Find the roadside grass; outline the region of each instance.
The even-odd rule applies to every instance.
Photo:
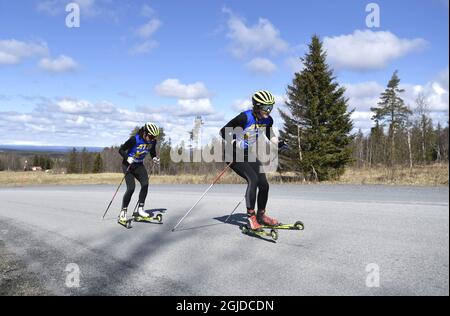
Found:
[[[449,164],[435,164],[424,166],[416,166],[411,169],[407,167],[396,167],[391,169],[384,167],[360,168],[348,168],[342,177],[337,181],[331,181],[321,182],[321,184],[356,184],[358,185],[367,184],[404,185],[419,186],[447,186],[449,183]],[[82,185],[119,184],[124,174],[116,173],[84,174],[56,174],[41,172],[10,172],[4,171],[0,173],[0,187],[9,187],[43,185]],[[212,183],[217,174],[198,175],[192,174],[185,174],[181,175],[151,175],[151,184],[207,184]],[[297,175],[293,173],[273,173],[268,175],[268,179],[270,183],[291,184],[314,184],[314,182],[304,181]],[[227,172],[220,181],[220,183],[232,184],[245,183],[242,179],[232,172]]]

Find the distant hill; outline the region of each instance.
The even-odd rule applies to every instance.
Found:
[[[18,145],[0,145],[0,152],[5,152],[40,153],[67,153],[73,150],[74,146],[40,146]],[[104,148],[102,147],[75,147],[77,151],[81,151],[86,148],[88,152],[101,152]]]

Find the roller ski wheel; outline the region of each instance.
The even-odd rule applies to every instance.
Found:
[[[304,223],[300,221],[297,221],[294,225],[297,230],[303,231],[305,227],[304,228]]]
[[[274,241],[278,240],[278,233],[276,229],[264,230],[265,229],[257,230],[253,230],[247,225],[242,225],[241,228],[242,233],[248,235],[258,236],[266,238],[270,238]]]
[[[118,221],[118,225],[119,223],[120,225],[126,227],[124,228],[131,229],[132,227],[132,219],[119,219]]]
[[[276,241],[278,240],[278,232],[276,230],[273,229],[270,231],[271,237],[274,241]]]

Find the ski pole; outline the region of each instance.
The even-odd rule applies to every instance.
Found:
[[[122,184],[126,177],[129,172],[131,165],[127,168],[127,169],[124,176],[121,181],[114,194],[112,199],[109,204],[104,214],[103,215],[102,220],[105,217],[110,207]]]
[[[224,223],[227,223],[230,218],[238,208],[244,200],[246,198],[244,197],[237,205],[232,212],[227,218]]]
[[[174,227],[172,230],[173,233],[175,230],[181,223],[189,214],[197,205],[204,197],[209,191],[219,180],[225,173],[229,167],[230,167],[233,162],[230,162],[220,174],[215,178],[213,182],[208,188],[197,201],[189,210]]]

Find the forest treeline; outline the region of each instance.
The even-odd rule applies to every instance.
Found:
[[[449,162],[449,125],[447,120],[446,126],[432,120],[430,107],[425,96],[419,93],[413,104],[406,104],[403,97],[406,91],[402,89],[399,72],[395,71],[387,83],[385,91],[380,94],[379,101],[371,107],[372,117],[372,127],[363,133],[362,129],[355,133],[352,119],[353,109],[349,109],[349,101],[345,96],[345,89],[338,84],[332,70],[327,63],[323,44],[317,36],[313,36],[308,51],[301,60],[305,68],[296,74],[287,89],[286,111],[279,111],[284,124],[280,131],[280,137],[288,143],[289,148],[280,154],[279,172],[294,172],[305,180],[322,181],[339,179],[347,167],[369,168],[378,167],[394,168],[398,166],[407,166],[411,168],[415,166]],[[25,160],[32,161],[32,165],[56,172],[87,173],[122,172],[121,164],[122,160],[116,147],[108,147],[97,153],[93,153],[85,149],[78,151],[74,148],[70,153],[57,157],[46,155],[25,156],[17,153],[0,153],[0,170],[25,170]],[[161,165],[153,165],[150,158],[145,161],[146,167],[152,173],[175,175],[182,174],[209,174],[223,168],[223,163],[188,162],[182,163],[172,163],[170,151],[180,151],[183,147],[192,152],[192,146],[179,145],[173,146],[170,139],[162,130],[156,151],[161,159]],[[136,129],[129,134],[136,133]]]

